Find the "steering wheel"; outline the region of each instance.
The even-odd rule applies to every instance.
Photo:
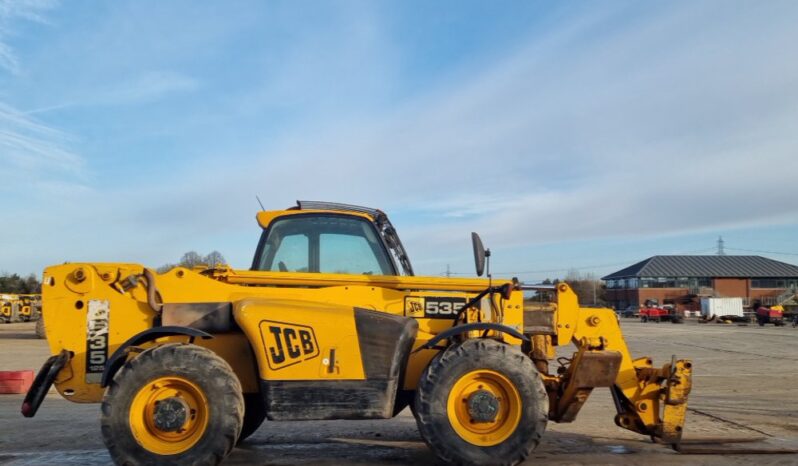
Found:
[[[278,267],[280,272],[288,272],[287,266],[286,265],[283,261],[279,261],[278,263]]]

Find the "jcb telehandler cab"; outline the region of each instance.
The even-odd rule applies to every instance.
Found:
[[[22,406],[23,415],[33,417],[52,383],[63,397],[76,402],[101,402],[102,435],[114,461],[119,464],[218,464],[264,420],[365,419],[390,418],[410,404],[423,438],[442,461],[467,464],[515,464],[525,459],[539,443],[548,421],[571,422],[596,386],[610,388],[617,408],[616,424],[673,445],[680,441],[691,380],[691,362],[675,359],[656,369],[649,358],[631,359],[613,310],[581,307],[569,286],[525,286],[512,279],[416,277],[400,239],[385,214],[379,210],[331,203],[303,202],[287,210],[258,212],[257,219],[263,230],[251,270],[175,268],[159,275],[140,265],[116,263],[65,264],[46,268],[43,279],[43,310],[52,357],[44,364]],[[575,352],[564,370],[553,373],[548,369],[556,346],[574,344]],[[553,293],[552,308],[523,309],[526,289]],[[478,274],[482,274],[486,253],[478,236],[472,235]]]

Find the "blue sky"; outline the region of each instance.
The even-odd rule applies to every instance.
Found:
[[[798,59],[798,3],[794,2],[245,2],[59,2],[43,0],[0,0],[0,204],[5,222],[0,231],[0,271],[30,273],[63,261],[131,261],[153,266],[176,261],[186,250],[220,250],[234,267],[248,268],[259,232],[254,221],[257,194],[268,208],[284,208],[298,199],[320,199],[379,207],[391,214],[419,273],[472,272],[469,232],[477,230],[494,253],[493,269],[532,281],[562,275],[570,268],[601,275],[655,254],[710,253],[721,234],[729,253],[772,251],[763,256],[798,263]]]

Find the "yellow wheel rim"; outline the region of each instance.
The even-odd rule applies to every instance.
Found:
[[[207,428],[209,415],[207,400],[202,390],[194,383],[184,378],[176,376],[159,377],[144,386],[136,393],[131,403],[129,415],[129,422],[134,437],[139,444],[150,452],[161,455],[173,455],[187,451],[201,439]],[[156,422],[156,408],[166,400],[176,403],[185,408],[184,422],[176,429],[165,429]]]
[[[522,403],[519,391],[509,379],[500,373],[490,370],[475,370],[464,375],[456,381],[449,394],[447,406],[448,418],[453,428],[462,439],[474,445],[486,447],[496,445],[501,443],[511,436],[519,424],[522,412]],[[481,418],[474,412],[474,403],[475,397],[489,399],[492,407],[490,419]]]

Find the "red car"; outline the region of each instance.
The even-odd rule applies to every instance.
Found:
[[[642,322],[654,321],[655,322],[669,321],[673,323],[682,323],[683,318],[675,312],[676,311],[654,306],[647,306],[640,309],[639,314]]]

